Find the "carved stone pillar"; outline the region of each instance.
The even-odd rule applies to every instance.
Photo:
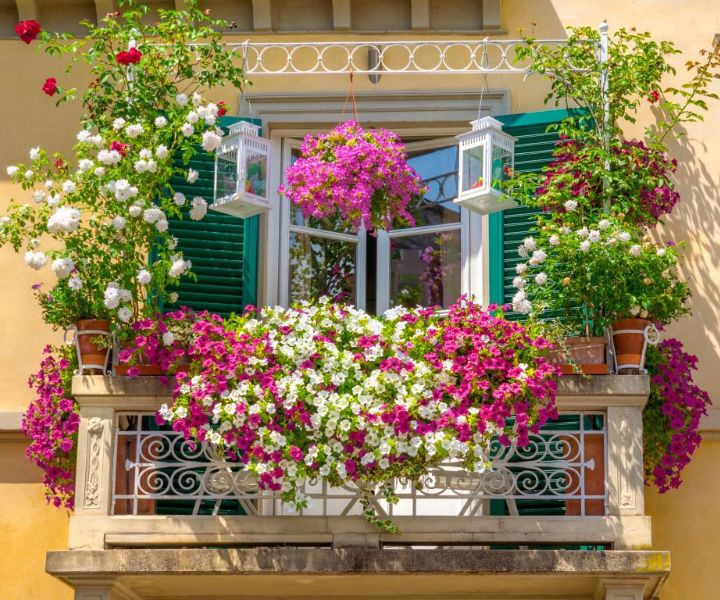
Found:
[[[77,461],[75,515],[105,515],[110,514],[113,445],[113,426],[114,410],[110,407],[89,407],[81,407],[81,421],[78,438],[78,457]]]
[[[642,408],[638,406],[608,406],[608,455],[609,515],[644,515],[644,484],[643,479]]]

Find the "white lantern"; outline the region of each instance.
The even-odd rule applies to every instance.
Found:
[[[498,184],[507,177],[513,167],[515,138],[502,131],[502,123],[492,117],[488,116],[471,122],[472,130],[457,136],[459,143],[459,173],[458,184],[459,192],[455,203],[472,211],[484,214],[500,211],[518,205],[515,201],[500,190]]]
[[[236,217],[247,218],[267,211],[270,207],[268,192],[268,173],[271,142],[259,136],[259,126],[248,122],[242,121],[229,126],[229,134],[224,137],[221,145],[216,154],[213,209]]]

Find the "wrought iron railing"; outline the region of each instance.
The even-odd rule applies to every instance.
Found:
[[[537,434],[530,435],[530,443],[523,448],[493,443],[490,454],[492,468],[482,473],[468,472],[457,464],[440,464],[418,482],[395,480],[394,490],[399,502],[391,504],[379,497],[372,500],[379,515],[395,516],[568,515],[606,515],[608,497],[606,415],[601,412],[563,413],[559,420],[548,424]],[[196,445],[183,439],[181,433],[155,427],[152,412],[117,413],[116,418],[111,510],[113,514],[254,515],[298,515],[282,502],[278,496],[258,489],[254,475],[237,463],[226,460],[207,444]],[[354,486],[334,488],[321,481],[308,481],[305,490],[310,505],[299,514],[321,516],[340,516],[361,514],[360,494]]]

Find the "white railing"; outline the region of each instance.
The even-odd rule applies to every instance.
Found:
[[[457,464],[440,464],[418,482],[396,480],[393,485],[398,502],[394,505],[379,497],[371,500],[378,514],[388,516],[453,516],[466,517],[500,514],[523,515],[529,507],[532,515],[545,514],[578,516],[607,514],[607,448],[605,415],[601,412],[565,413],[559,422],[551,422],[538,434],[531,435],[529,444],[523,448],[493,444],[490,457],[492,468],[482,473],[468,472]],[[304,489],[310,505],[298,514],[281,502],[278,496],[258,489],[255,477],[236,462],[227,461],[209,444],[196,445],[185,440],[180,432],[155,429],[153,412],[133,412],[116,414],[111,509],[112,514],[148,515],[153,514],[211,515],[226,514],[266,516],[288,515],[341,516],[362,514],[361,495],[353,485],[335,489],[321,481],[308,481]]]

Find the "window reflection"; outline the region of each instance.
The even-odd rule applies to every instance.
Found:
[[[408,162],[422,178],[427,188],[426,195],[410,208],[415,219],[416,227],[449,223],[455,223],[460,221],[460,209],[453,201],[457,196],[457,145],[410,152]]]

